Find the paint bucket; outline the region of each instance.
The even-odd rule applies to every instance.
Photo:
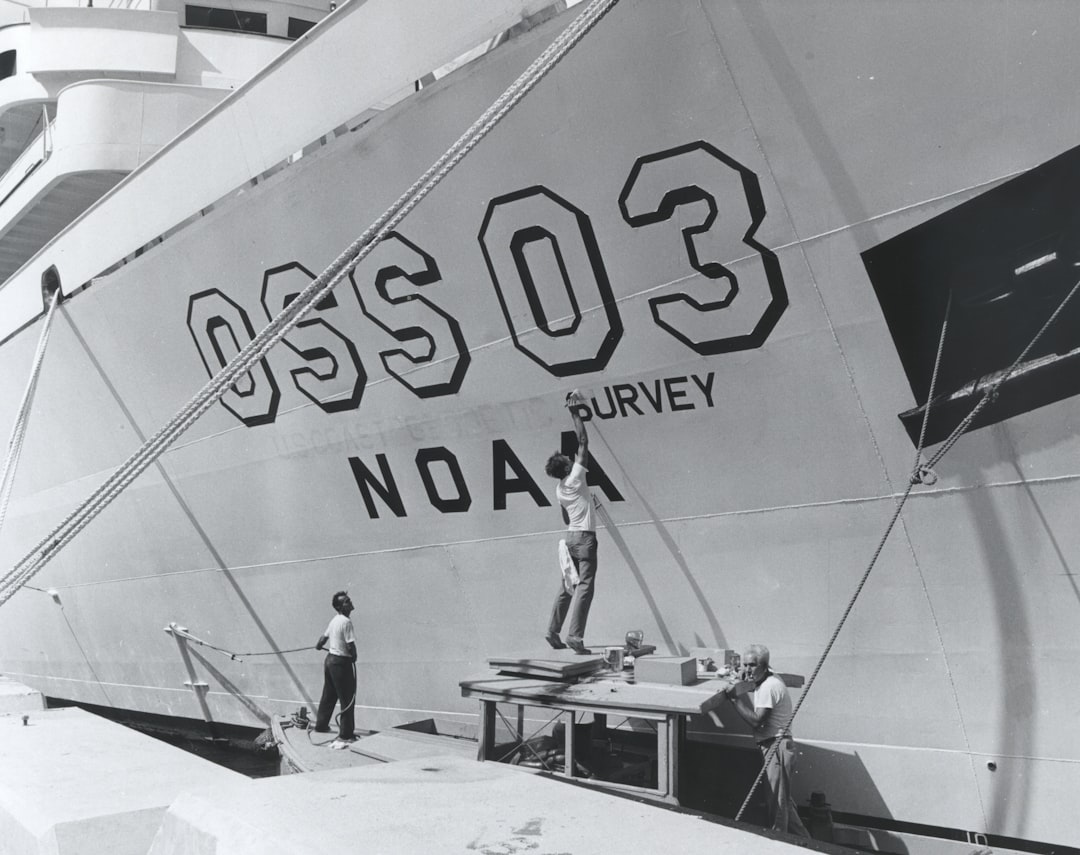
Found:
[[[624,661],[624,647],[610,646],[605,648],[604,655],[604,660],[607,666],[612,670],[618,672],[623,671]]]

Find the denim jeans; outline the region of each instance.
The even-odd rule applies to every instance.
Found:
[[[567,593],[560,578],[559,591],[552,609],[548,632],[558,636],[569,611],[569,622],[567,634],[567,641],[583,642],[586,624],[594,592],[594,583],[597,566],[597,538],[595,532],[587,531],[567,531],[565,538],[569,553],[578,571],[579,581],[572,594]]]

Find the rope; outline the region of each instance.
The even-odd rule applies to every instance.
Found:
[[[924,481],[933,468],[955,444],[981,410],[996,396],[1001,385],[1009,379],[1028,354],[1080,288],[1078,281],[1005,373],[987,387],[982,398],[953,431],[927,463],[921,464],[923,446],[946,335],[952,299],[951,293],[944,318],[917,447],[915,461],[908,485],[901,497],[869,563],[792,711],[791,721],[781,731],[767,750],[760,770],[735,817],[736,821],[740,820],[776,753],[781,740],[791,735],[790,728],[836,641],[871,573],[914,487]]]
[[[936,477],[930,465],[922,463],[922,451],[924,447],[931,406],[935,396],[935,392],[940,369],[940,365],[950,317],[953,295],[950,289],[941,331],[930,383],[912,470],[912,481],[918,478],[918,483],[927,484],[932,484],[936,482]]]
[[[0,580],[0,607],[6,602],[167,449],[185,431],[212,406],[312,309],[374,249],[452,170],[620,0],[591,0],[587,7],[430,168],[315,279],[197,393],[195,397],[123,464],[58,526],[44,538]]]
[[[243,657],[247,657],[267,655],[275,655],[316,650],[315,646],[309,645],[292,649],[237,653],[213,644],[192,634],[184,628],[173,623],[168,626],[168,631],[189,641],[213,650],[227,656],[234,661],[243,661]],[[355,706],[357,696],[356,681],[356,664],[354,660],[352,666],[354,681],[354,688],[353,695],[349,703],[338,712],[334,719],[335,724],[339,724],[341,715]]]
[[[314,650],[312,645],[292,649],[237,653],[213,644],[192,634],[187,630],[178,626],[170,625],[169,631],[189,641],[216,651],[236,661],[243,661],[242,657],[247,657],[267,655],[274,655]]]
[[[32,403],[36,389],[55,312],[60,300],[60,289],[55,289],[44,320],[30,374],[13,426],[11,435],[0,481],[0,531],[2,529],[8,508]]]
[[[354,659],[352,663],[352,669],[354,684],[352,697],[348,705],[339,710],[338,714],[334,717],[334,723],[340,727],[340,722],[341,716],[347,712],[355,706],[358,691],[357,680],[357,669],[356,662]]]

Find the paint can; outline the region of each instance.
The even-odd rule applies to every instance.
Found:
[[[607,666],[613,671],[620,672],[623,670],[624,662],[624,648],[616,646],[605,647],[604,656],[604,660]]]

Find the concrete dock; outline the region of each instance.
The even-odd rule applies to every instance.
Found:
[[[7,855],[303,855],[361,851],[389,855],[474,851],[492,853],[531,851],[608,855],[613,852],[703,851],[776,855],[807,851],[779,840],[547,778],[516,767],[453,756],[434,756],[328,771],[253,780],[123,726],[75,708],[46,710],[40,695],[16,683],[0,679],[0,854]]]
[[[146,855],[168,806],[184,791],[246,782],[248,778],[133,730],[78,709],[43,710],[40,706],[33,710],[0,715],[0,850],[6,855]],[[7,686],[3,697],[33,697]]]
[[[586,855],[665,852],[754,853],[782,855],[807,851],[797,845],[553,780],[510,766],[445,756],[349,769],[230,783],[180,796],[168,811],[149,855],[324,855],[328,852],[363,852],[393,855],[475,852],[502,853],[532,851]]]
[[[44,697],[40,692],[15,681],[3,675],[0,675],[0,715],[44,710],[46,705]]]

